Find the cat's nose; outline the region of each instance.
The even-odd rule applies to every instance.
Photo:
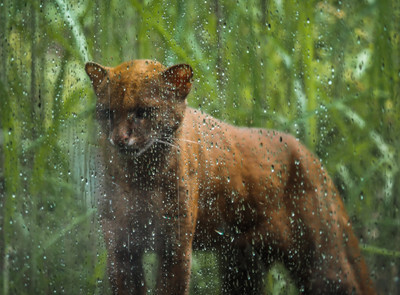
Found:
[[[117,145],[122,146],[127,146],[129,144],[130,138],[129,134],[125,133],[121,134],[119,134],[118,138],[117,138],[113,140]]]
[[[116,135],[112,137],[115,144],[119,145],[120,146],[126,146],[130,144],[132,132],[129,128],[121,128],[114,134]]]
[[[136,143],[136,137],[135,137],[130,134],[125,134],[121,136],[120,137],[116,143],[121,147],[131,147],[135,145]]]
[[[130,138],[128,134],[120,134],[116,135],[112,134],[111,135],[109,138],[109,142],[114,146],[116,145],[121,146],[125,146],[129,144],[129,142]]]

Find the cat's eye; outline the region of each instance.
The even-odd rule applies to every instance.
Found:
[[[139,107],[135,109],[134,114],[137,119],[141,119],[148,118],[151,114],[151,108],[147,108]]]
[[[136,118],[141,119],[145,118],[147,115],[146,109],[144,108],[137,108],[135,112]]]

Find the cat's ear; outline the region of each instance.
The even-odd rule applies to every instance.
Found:
[[[85,66],[85,70],[91,80],[94,87],[97,90],[102,81],[106,78],[107,74],[107,68],[99,64],[92,62],[87,62]]]
[[[179,64],[170,67],[165,70],[162,74],[162,76],[167,85],[167,87],[171,87],[171,90],[175,91],[177,96],[184,100],[189,93],[192,85],[191,80],[193,76],[193,70],[189,65],[185,64]]]

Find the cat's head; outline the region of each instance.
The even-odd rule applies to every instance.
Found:
[[[166,68],[160,63],[149,60],[133,60],[122,64],[114,68],[102,66],[96,63],[90,62],[86,64],[85,69],[92,82],[96,94],[98,98],[96,106],[97,118],[101,125],[101,130],[113,145],[125,151],[133,152],[138,155],[144,152],[156,142],[167,142],[172,138],[174,133],[182,122],[186,104],[185,100],[191,88],[192,69],[189,65],[181,64]]]

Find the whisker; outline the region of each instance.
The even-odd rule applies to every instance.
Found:
[[[171,146],[176,148],[179,149],[179,146],[173,144],[169,142],[158,139],[155,139],[156,142]]]
[[[196,144],[200,145],[200,143],[190,140],[178,138],[174,139],[177,140],[187,142]]]
[[[156,141],[155,139],[151,139],[141,150],[136,153],[136,156],[140,156],[142,154]]]

